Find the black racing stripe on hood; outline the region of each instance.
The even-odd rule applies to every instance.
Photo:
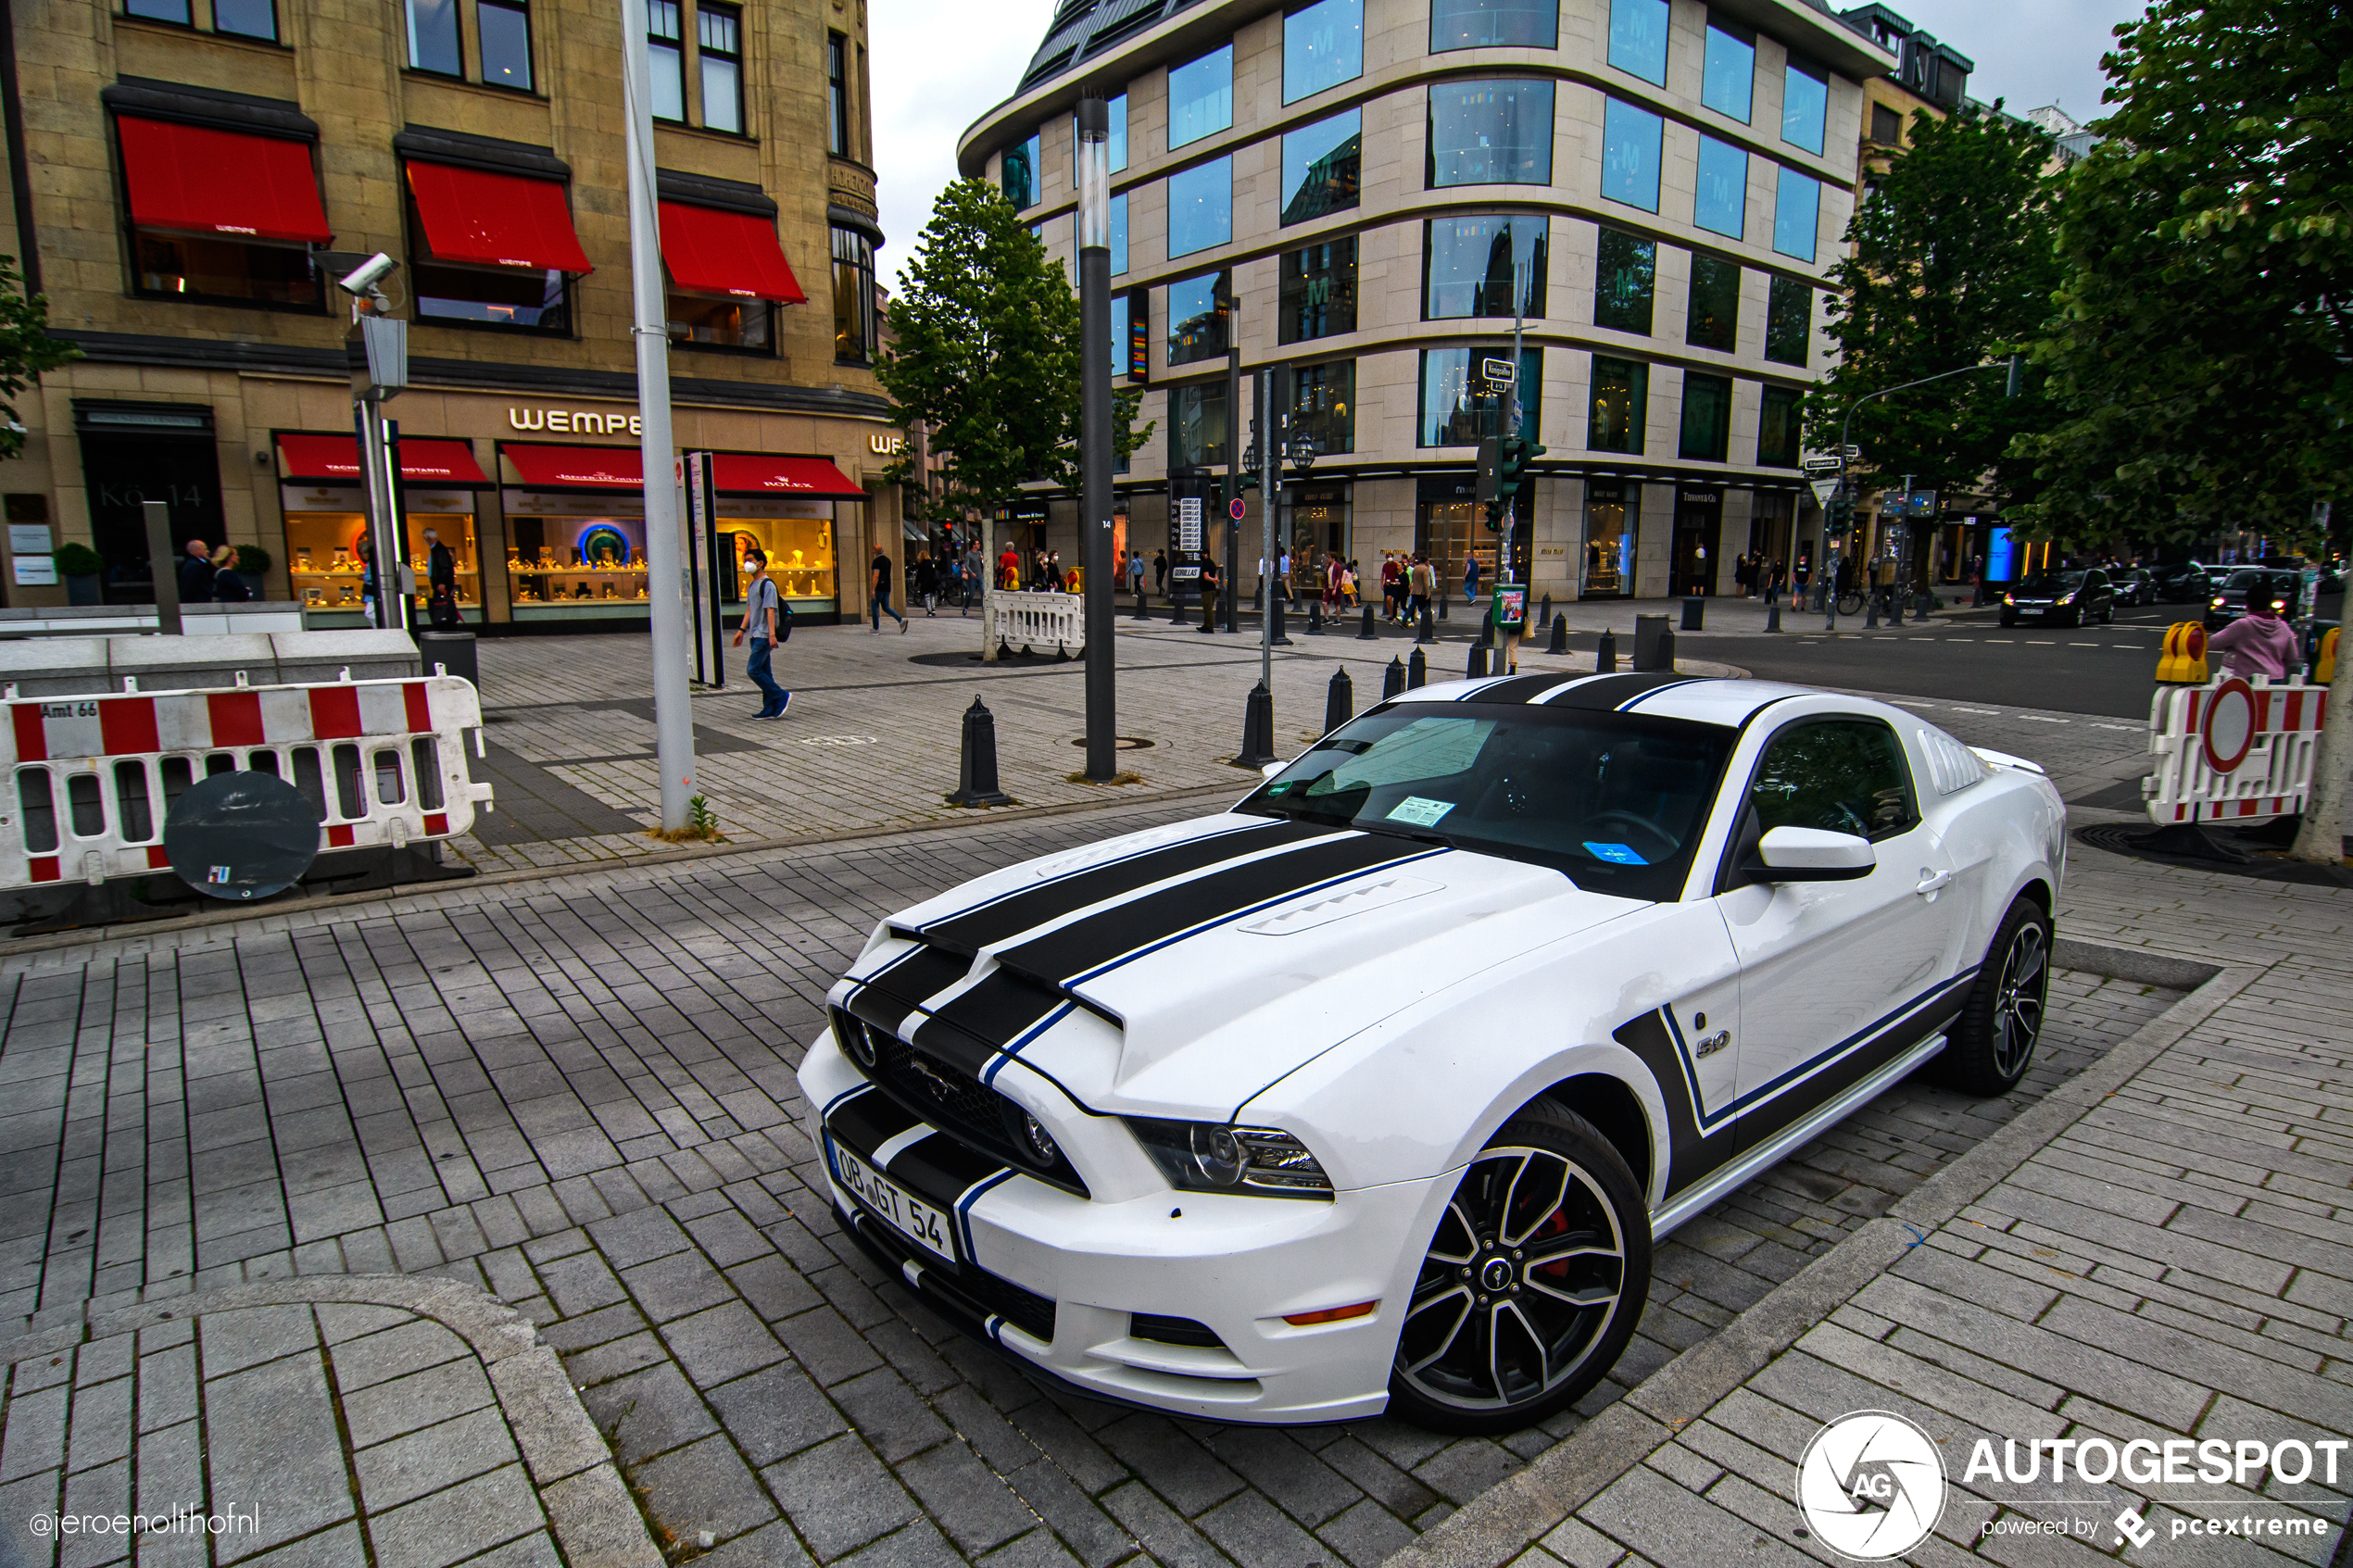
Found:
[[[1007,1169],[1003,1162],[967,1147],[954,1137],[942,1135],[923,1139],[900,1151],[891,1161],[885,1174],[937,1207],[952,1211],[957,1199],[975,1184]]]
[[[1355,833],[1199,877],[1150,898],[1121,905],[1000,952],[1000,960],[1008,967],[1063,986],[1124,955],[1158,944],[1190,929],[1308,889],[1325,882],[1429,853],[1431,846],[1389,834]]]
[[[917,1044],[967,1073],[978,1077],[995,1054],[1065,1003],[1059,990],[1025,973],[1000,967],[919,1023],[910,1037]]]
[[[868,1158],[891,1138],[916,1125],[919,1119],[907,1111],[878,1089],[868,1087],[847,1097],[826,1114],[826,1127],[836,1138],[862,1158]]]
[[[1243,855],[1328,835],[1333,829],[1285,820],[1258,823],[1138,853],[1103,865],[1088,868],[1006,895],[976,909],[944,917],[921,927],[925,941],[971,956],[985,946],[1010,938],[1088,907]]]
[[[1684,683],[1692,678],[1667,671],[1614,674],[1583,681],[1544,705],[1581,710],[1607,710],[1645,693],[1666,685]]]
[[[897,1033],[903,1019],[925,1001],[965,977],[970,968],[970,957],[920,946],[892,963],[862,986],[854,1004],[854,1010],[890,1032]]]
[[[1542,693],[1558,686],[1562,678],[1558,673],[1523,675],[1510,678],[1469,695],[1462,700],[1474,704],[1527,704]]]

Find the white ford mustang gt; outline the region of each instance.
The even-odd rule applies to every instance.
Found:
[[[1922,1064],[1965,1091],[2001,1093],[2027,1070],[2041,1025],[2065,839],[2061,798],[2032,763],[1971,749],[1900,709],[1781,684],[1641,675],[1513,677],[1425,687],[1383,703],[1320,742],[1231,809],[990,873],[888,918],[830,996],[833,1026],[799,1070],[840,1223],[927,1301],[1085,1393],[1214,1421],[1315,1422],[1390,1411],[1444,1431],[1501,1432],[1545,1418],[1592,1386],[1618,1357],[1643,1307],[1654,1240]]]

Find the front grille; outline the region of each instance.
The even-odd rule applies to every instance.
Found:
[[[961,1069],[885,1031],[844,1012],[837,1015],[837,1030],[846,1041],[848,1031],[862,1031],[875,1050],[875,1065],[869,1070],[851,1051],[851,1062],[905,1110],[988,1158],[1085,1198],[1088,1186],[1066,1157],[1059,1155],[1051,1166],[1043,1164],[1015,1132],[1025,1113],[1018,1105]]]
[[[1000,1317],[1040,1341],[1051,1343],[1055,1334],[1057,1302],[969,1262],[953,1273],[933,1260],[918,1256],[886,1227],[861,1215],[839,1216],[854,1236],[905,1279],[904,1265],[912,1261],[921,1267],[915,1288],[939,1307],[967,1321],[967,1327],[984,1333],[989,1317]]]
[[[1167,1345],[1222,1349],[1227,1348],[1218,1335],[1205,1323],[1186,1318],[1139,1312],[1131,1314],[1130,1337]]]

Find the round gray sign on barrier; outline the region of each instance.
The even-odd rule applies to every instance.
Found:
[[[243,771],[212,775],[192,785],[171,808],[165,825],[164,845],[173,872],[201,894],[227,900],[245,901],[271,897],[297,882],[317,858],[321,809],[294,786],[268,773]]]

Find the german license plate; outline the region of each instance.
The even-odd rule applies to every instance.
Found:
[[[833,1145],[837,1172],[846,1188],[865,1210],[918,1246],[951,1264],[957,1263],[949,1215],[912,1195],[836,1140]]]

